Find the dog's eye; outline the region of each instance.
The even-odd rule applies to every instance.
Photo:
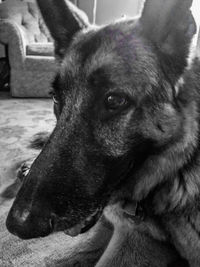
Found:
[[[49,93],[52,98],[52,99],[54,103],[55,104],[59,104],[59,100],[58,97],[55,92],[51,91],[49,92],[51,93]]]
[[[54,104],[59,104],[59,101],[56,95],[54,94],[52,97]]]
[[[126,97],[121,95],[111,94],[108,96],[107,97],[105,101],[105,104],[107,109],[112,110],[114,111],[124,107],[128,104],[128,101]]]

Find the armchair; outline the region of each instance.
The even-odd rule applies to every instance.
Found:
[[[12,96],[17,97],[44,97],[48,96],[48,93],[56,65],[54,61],[54,49],[52,40],[50,35],[44,24],[38,9],[35,3],[25,2],[17,0],[8,0],[0,4],[0,43],[7,45],[8,57],[11,71],[10,76],[10,87]]]

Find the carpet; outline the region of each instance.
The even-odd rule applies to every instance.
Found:
[[[14,179],[16,170],[23,161],[30,159],[37,155],[38,151],[29,148],[29,144],[31,139],[37,133],[41,131],[51,131],[55,124],[55,119],[52,110],[52,104],[50,99],[20,99],[10,98],[8,94],[4,93],[0,93],[0,163],[0,188],[6,184],[10,183]]]
[[[0,192],[15,180],[17,170],[23,162],[36,156],[39,152],[29,148],[30,141],[36,133],[43,131],[51,131],[55,124],[55,119],[52,110],[52,102],[48,99],[16,99],[10,98],[8,94],[4,93],[0,93]],[[48,237],[24,241],[10,234],[5,227],[5,220],[9,209],[13,200],[7,200],[1,199],[0,204],[0,267],[27,267],[31,266],[35,267],[74,266],[95,266],[90,258],[91,264],[82,265],[76,256],[78,262],[71,264],[68,256],[73,254],[72,250],[76,251],[81,256],[86,244],[92,243],[93,238],[96,233],[99,226],[98,223],[92,230],[87,233],[74,238],[69,237],[62,233],[57,233],[53,234]],[[105,240],[102,235],[98,241]],[[103,231],[106,236],[108,232]],[[99,253],[97,248],[97,253]]]

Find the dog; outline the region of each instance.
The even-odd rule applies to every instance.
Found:
[[[9,231],[23,239],[27,239],[47,236],[54,231],[63,231],[72,236],[91,231],[99,223],[106,221],[112,226],[112,234],[109,241],[103,242],[103,252],[99,253],[93,263],[85,262],[84,256],[80,259],[79,266],[113,267],[118,266],[156,267],[177,266],[200,266],[200,253],[199,198],[200,184],[199,143],[200,64],[198,58],[189,58],[192,39],[197,30],[191,11],[192,0],[146,0],[140,17],[136,19],[122,19],[110,25],[98,26],[90,25],[87,18],[75,7],[70,2],[62,0],[37,0],[39,8],[55,42],[55,53],[58,64],[58,70],[53,85],[54,110],[57,118],[57,124],[50,137],[25,178],[7,217],[6,225]],[[67,262],[65,266],[76,266]],[[98,235],[97,243],[102,235]]]

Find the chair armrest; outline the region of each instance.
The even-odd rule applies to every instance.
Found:
[[[13,21],[9,19],[1,19],[0,22],[0,42],[6,45],[8,45],[8,53],[10,65],[15,67],[21,66],[24,62],[25,58],[26,48],[27,41],[22,29],[18,26],[18,24]]]

